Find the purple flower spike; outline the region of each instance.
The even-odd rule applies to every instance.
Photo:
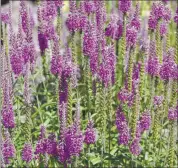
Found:
[[[126,118],[123,112],[122,111],[121,105],[120,107],[119,105],[116,115],[116,125],[119,132],[119,136],[118,140],[119,144],[128,145],[130,138],[129,128],[128,127]]]
[[[152,76],[157,76],[159,73],[159,62],[158,58],[156,54],[155,42],[152,41],[150,45],[149,53],[149,57],[148,60],[146,70],[148,73],[149,74]]]
[[[140,19],[138,18],[133,18],[131,22],[131,26],[136,28],[136,30],[140,30],[141,24],[140,23]]]
[[[42,55],[47,47],[48,49],[48,42],[47,38],[45,34],[39,33],[38,36],[39,44]]]
[[[93,128],[93,124],[94,125],[92,121],[89,121],[88,126],[87,124],[87,128],[85,134],[84,142],[87,144],[94,144],[96,141],[97,140],[96,129]]]
[[[178,24],[178,8],[177,8],[174,18],[174,22]]]
[[[45,136],[46,128],[43,126],[41,126],[40,130],[40,134],[38,140],[38,142],[37,142],[34,154],[37,154],[35,155],[40,154],[45,154],[46,150],[44,144]]]
[[[175,107],[170,108],[168,112],[168,119],[171,120],[177,120],[178,118],[178,105],[175,109]]]
[[[160,34],[161,36],[165,36],[167,33],[167,27],[166,23],[162,23],[160,26]]]
[[[163,80],[168,80],[172,78],[177,78],[177,66],[175,62],[174,61],[174,49],[170,48],[168,51],[166,56],[164,57],[163,62],[163,63],[160,68],[160,78]]]
[[[151,116],[149,111],[146,111],[141,115],[140,124],[142,132],[146,131],[147,129],[148,131],[151,125]]]
[[[94,25],[89,22],[88,21],[88,26],[87,24],[86,28],[84,32],[83,43],[83,53],[88,56],[92,58],[93,53],[96,52],[97,48],[97,40],[96,31],[94,27]]]
[[[52,54],[51,67],[51,73],[55,75],[61,76],[63,68],[63,64],[62,57],[60,54],[59,43],[58,39],[56,39],[55,38],[54,43]]]
[[[7,105],[3,107],[2,112],[2,118],[3,124],[5,128],[14,128],[15,126],[15,118],[12,104],[7,104]]]
[[[14,52],[11,56],[10,58],[12,69],[15,75],[18,75],[16,76],[20,75],[23,70],[23,59],[20,54],[20,52]]]
[[[7,24],[9,23],[9,18],[10,20],[8,13],[1,13],[1,18],[2,22],[3,22]]]
[[[63,5],[63,0],[55,0],[54,2],[56,6],[56,7],[61,8]]]
[[[141,152],[141,150],[139,142],[140,140],[137,138],[133,140],[130,146],[130,152],[134,155],[138,156]]]
[[[80,30],[84,30],[84,28],[87,22],[87,20],[85,16],[81,14],[77,11],[74,13],[70,13],[66,21],[66,25],[68,29],[70,32],[74,32]]]
[[[163,104],[164,97],[162,96],[155,96],[154,99],[154,106],[157,107],[161,106],[162,102]]]
[[[28,143],[26,143],[23,148],[22,153],[22,160],[28,163],[32,161],[33,157],[33,154],[32,145]]]
[[[119,3],[119,10],[123,12],[124,13],[129,11],[131,7],[131,1],[129,0],[120,0]]]
[[[57,143],[55,138],[56,138],[54,134],[50,134],[47,140],[46,141],[46,151],[49,155],[56,156],[57,154]]]
[[[105,31],[105,35],[108,37],[111,37],[112,39],[119,40],[121,38],[123,30],[123,26],[120,20],[118,20],[117,16],[113,15],[115,16],[111,16],[114,18],[111,18],[111,22],[110,23],[107,27]]]
[[[91,1],[86,1],[84,2],[84,6],[85,12],[88,14],[93,13],[97,10],[96,9],[94,2],[90,0]]]
[[[60,76],[62,72],[62,61],[61,57],[57,57],[53,56],[51,62],[51,73],[55,75],[59,75]]]
[[[162,18],[163,18],[165,10],[163,3],[159,2],[155,3],[153,3],[152,10],[151,12],[152,16],[153,16],[158,20]]]
[[[148,20],[148,26],[150,30],[155,30],[157,25],[157,23],[158,23],[156,18],[152,16],[150,16]]]
[[[8,160],[15,157],[15,147],[12,142],[10,138],[9,132],[7,130],[5,133],[5,139],[2,144],[2,153],[5,164],[9,164],[11,162]]]
[[[171,20],[171,10],[167,7],[163,7],[165,8],[164,11],[163,19],[167,22]]]
[[[137,30],[133,27],[127,27],[126,35],[127,45],[127,46],[131,46],[132,47],[136,44],[137,36]]]
[[[82,132],[78,130],[78,131],[74,128],[76,127],[73,127],[69,128],[65,135],[65,139],[67,150],[70,156],[79,156],[80,152],[82,151],[83,145],[83,137]]]
[[[127,89],[123,88],[119,91],[118,95],[118,99],[123,103],[128,101],[130,95]]]
[[[61,163],[65,163],[70,157],[67,151],[65,143],[61,141],[58,145],[57,147],[58,155],[58,159]]]
[[[124,145],[128,145],[129,144],[130,136],[128,128],[125,128],[125,131],[124,131],[120,133],[119,132],[118,142],[121,146],[121,144]]]
[[[54,19],[57,15],[57,9],[55,3],[54,2],[56,1],[45,1],[45,4],[44,2],[43,7],[41,11],[41,16],[43,20],[48,22],[52,20],[54,20]]]

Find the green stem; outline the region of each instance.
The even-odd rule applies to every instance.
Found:
[[[175,153],[174,155],[175,143],[174,132],[175,132],[174,128],[175,122],[174,121],[170,121],[170,141],[169,145],[170,143],[169,148],[168,162],[168,166],[171,168],[174,167],[174,161],[175,159],[174,157]]]
[[[131,48],[130,54],[128,66],[128,91],[131,92],[132,90],[132,81],[133,67],[133,60],[135,55],[135,51],[132,49]]]

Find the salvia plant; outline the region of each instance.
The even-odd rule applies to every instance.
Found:
[[[111,1],[85,0],[79,1],[75,0],[63,1],[65,0],[35,1],[36,11],[31,7],[27,1],[21,0],[18,3],[18,9],[13,8],[13,1],[9,2],[7,11],[2,8],[1,13],[0,82],[0,167],[43,167],[47,168],[70,167],[85,167],[89,168],[96,167],[122,167],[126,168],[131,167],[178,167],[177,135],[178,103],[177,95],[178,91],[178,10],[176,1],[141,1],[121,0]],[[17,25],[14,25],[13,14],[16,10],[17,14]]]

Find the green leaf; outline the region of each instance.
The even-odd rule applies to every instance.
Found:
[[[112,149],[113,150],[109,153],[112,155],[113,155],[117,152],[118,148],[116,148]]]
[[[101,162],[101,158],[97,157],[99,158],[95,158],[91,160],[92,164],[95,165],[96,165],[96,164]]]

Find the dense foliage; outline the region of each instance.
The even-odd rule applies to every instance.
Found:
[[[176,130],[178,115],[177,95],[178,91],[177,85],[178,75],[178,46],[176,42],[178,38],[178,9],[176,10],[176,2],[167,0],[154,2],[122,0],[118,1],[103,1],[93,0],[77,1],[73,0],[69,1],[56,0],[52,1],[38,1],[37,22],[33,19],[33,14],[26,1],[20,0],[19,10],[18,31],[15,31],[12,22],[13,9],[11,0],[9,6],[9,12],[1,12],[2,28],[2,37],[0,61],[0,161],[0,167],[90,167],[177,167],[177,130]],[[63,16],[67,12],[67,19]],[[37,42],[33,39],[37,35]]]

